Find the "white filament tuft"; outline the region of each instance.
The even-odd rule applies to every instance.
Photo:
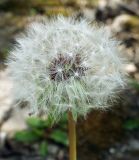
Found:
[[[119,52],[117,48],[118,42],[110,37],[111,35],[105,27],[98,27],[95,25],[91,26],[89,22],[83,19],[78,21],[73,18],[67,18],[59,16],[53,20],[45,20],[42,22],[36,22],[31,24],[26,31],[25,35],[17,39],[17,44],[11,53],[8,62],[11,77],[14,82],[14,88],[13,88],[15,100],[24,100],[29,102],[31,109],[36,113],[44,112],[56,120],[65,112],[70,109],[73,113],[75,120],[78,115],[85,115],[89,112],[91,108],[105,108],[110,106],[110,102],[115,100],[117,92],[123,88],[125,84],[125,75],[123,70],[124,60],[119,56]]]

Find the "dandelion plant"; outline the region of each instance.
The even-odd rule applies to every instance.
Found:
[[[13,91],[15,100],[24,100],[28,102],[31,112],[36,115],[46,115],[52,119],[54,123],[58,121],[65,112],[68,112],[69,122],[70,157],[70,160],[76,160],[76,142],[75,123],[78,116],[86,116],[93,108],[104,109],[110,106],[115,99],[117,94],[125,85],[125,75],[123,69],[124,62],[119,53],[118,48],[118,42],[112,38],[111,33],[103,26],[97,26],[96,24],[92,24],[84,19],[76,20],[73,18],[66,18],[62,16],[59,16],[50,20],[46,19],[31,23],[27,28],[24,34],[20,36],[16,39],[16,44],[9,57],[8,63],[10,71],[10,75],[14,83]]]

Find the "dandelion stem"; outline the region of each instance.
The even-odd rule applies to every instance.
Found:
[[[69,128],[69,160],[76,160],[77,155],[76,154],[76,125],[71,112],[69,110],[68,114],[68,118]]]

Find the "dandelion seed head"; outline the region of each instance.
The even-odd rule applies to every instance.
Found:
[[[117,94],[125,84],[125,74],[123,70],[124,61],[121,57],[117,48],[118,44],[116,40],[111,38],[111,35],[105,27],[97,27],[96,25],[92,25],[86,20],[82,19],[79,21],[72,18],[66,18],[59,15],[57,18],[49,20],[44,20],[41,22],[35,22],[29,25],[25,34],[17,39],[17,43],[9,57],[8,64],[10,72],[10,76],[14,83],[13,91],[15,100],[23,100],[28,101],[32,110],[31,113],[40,114],[38,115],[46,114],[53,117],[55,120],[59,119],[62,114],[69,110],[73,113],[75,120],[80,115],[84,116],[93,108],[105,108],[110,106],[110,102],[114,101]]]

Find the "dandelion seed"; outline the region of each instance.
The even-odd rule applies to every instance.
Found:
[[[74,73],[75,77],[79,77],[79,73],[77,72]]]
[[[68,55],[69,57],[73,57],[73,53],[69,52]]]
[[[62,73],[62,68],[58,68],[57,71],[61,73]]]

